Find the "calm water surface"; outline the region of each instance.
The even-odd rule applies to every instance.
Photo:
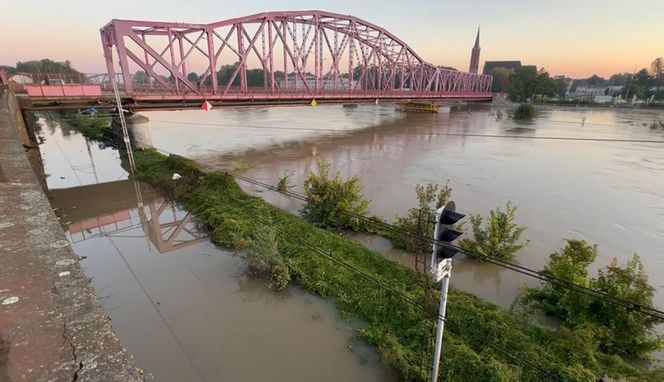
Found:
[[[285,169],[294,171],[293,181],[299,192],[307,171],[321,155],[326,157],[343,176],[358,175],[362,180],[365,192],[372,200],[371,213],[389,218],[404,213],[415,204],[414,186],[419,183],[450,181],[459,211],[482,214],[509,201],[518,206],[517,221],[529,227],[524,236],[531,244],[519,253],[516,262],[540,269],[550,254],[563,246],[565,238],[578,238],[599,245],[600,255],[594,268],[605,267],[615,256],[623,264],[636,252],[640,255],[656,292],[655,303],[664,308],[664,143],[612,142],[536,139],[544,137],[603,138],[637,140],[664,140],[664,134],[650,130],[645,124],[664,116],[655,112],[600,109],[546,109],[531,123],[519,123],[507,118],[497,120],[492,109],[487,107],[433,114],[404,114],[396,112],[392,105],[367,105],[351,108],[336,106],[213,110],[209,111],[148,112],[153,144],[158,148],[181,154],[218,167],[242,170],[246,175],[275,185]],[[523,285],[534,285],[532,280],[488,264],[478,264],[461,258],[457,260],[451,284],[506,307],[510,305]],[[380,238],[360,237],[363,242],[405,263],[413,261],[402,253],[392,250],[388,242]],[[298,211],[299,202],[244,185],[250,190],[288,210]]]
[[[246,276],[242,255],[216,248],[195,225],[186,211],[168,202],[145,185],[132,183],[121,165],[118,152],[86,141],[78,134],[65,135],[57,122],[41,119],[38,123],[45,142],[40,146],[52,202],[61,217],[76,254],[84,259],[81,263],[118,335],[139,366],[155,376],[157,381],[384,381],[394,381],[394,375],[379,360],[373,349],[353,339],[354,332],[361,324],[341,319],[332,304],[292,286],[282,293],[275,293],[266,288],[263,281]]]

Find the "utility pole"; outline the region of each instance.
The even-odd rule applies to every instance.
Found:
[[[626,102],[630,102],[628,100],[629,94],[634,77],[637,69],[637,66],[635,65],[633,72],[628,85],[625,97]]]
[[[442,339],[444,329],[447,299],[452,266],[452,259],[458,250],[443,243],[450,243],[458,238],[463,233],[453,228],[455,223],[462,219],[465,215],[456,212],[455,203],[451,201],[444,206],[438,209],[435,214],[434,242],[433,247],[431,263],[431,271],[434,281],[441,282],[441,292],[437,322],[436,338],[431,377],[431,382],[437,382],[438,378],[440,362],[440,357],[442,349]]]

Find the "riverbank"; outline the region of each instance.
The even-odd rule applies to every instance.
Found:
[[[334,233],[317,228],[259,198],[246,195],[228,174],[203,172],[194,162],[175,156],[165,157],[152,150],[135,154],[140,177],[173,196],[213,232],[213,242],[223,247],[244,250],[257,228],[273,230],[279,254],[287,265],[293,281],[311,292],[334,300],[344,317],[361,319],[367,323],[366,327],[358,331],[358,335],[376,347],[384,361],[400,374],[402,380],[426,380],[429,361],[427,338],[433,330],[434,318],[419,306],[423,294],[414,272]],[[445,363],[441,380],[488,381],[547,380],[596,380],[604,376],[654,380],[658,378],[617,358],[596,353],[582,331],[563,331],[555,333],[527,322],[469,294],[452,291],[448,307],[450,312],[443,351]],[[176,172],[183,177],[176,182],[170,178]]]
[[[13,381],[62,381],[67,380],[104,381],[138,381],[142,379],[132,359],[114,333],[110,322],[102,310],[86,277],[81,270],[79,259],[72,251],[61,227],[27,158],[19,132],[26,131],[18,109],[7,92],[0,100],[0,377]]]

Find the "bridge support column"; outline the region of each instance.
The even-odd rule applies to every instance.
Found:
[[[125,114],[125,120],[127,125],[127,129],[130,137],[132,148],[135,149],[141,150],[153,148],[149,120],[148,118],[140,114],[130,114],[132,115]],[[113,128],[120,130],[119,124],[115,123]]]
[[[140,150],[153,148],[149,120],[148,118],[140,114],[135,114],[126,119],[126,121],[130,136],[132,140],[132,147]]]

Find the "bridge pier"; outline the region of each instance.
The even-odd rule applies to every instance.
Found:
[[[153,148],[149,120],[150,119],[140,114],[125,114],[125,119],[131,143],[133,148],[141,150]],[[122,136],[121,127],[117,118],[115,118],[112,126],[115,131],[117,136]]]

